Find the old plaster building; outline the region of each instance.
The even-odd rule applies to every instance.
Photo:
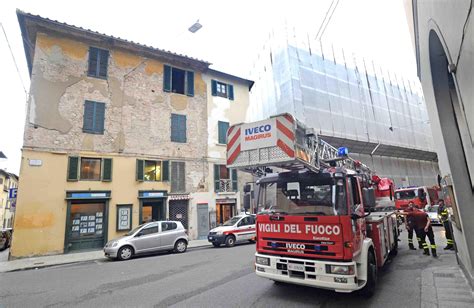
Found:
[[[10,189],[18,188],[18,176],[12,173],[10,173],[4,170],[0,169],[0,225],[4,228],[11,228],[14,220],[15,207],[15,200],[10,198]]]
[[[474,131],[474,89],[473,85],[474,49],[474,21],[472,15],[474,3],[468,0],[450,1],[444,0],[435,1],[405,0],[405,6],[414,45],[418,68],[418,76],[421,81],[429,115],[437,153],[439,157],[439,165],[442,178],[441,182],[445,200],[453,209],[452,223],[456,247],[457,259],[472,287],[474,287]]]
[[[31,81],[30,97],[26,119],[15,232],[11,252],[12,258],[36,255],[65,253],[82,249],[100,249],[106,241],[126,232],[144,222],[155,220],[170,219],[183,221],[191,239],[206,235],[213,221],[222,216],[221,208],[216,209],[216,200],[225,199],[231,206],[231,215],[240,211],[239,180],[240,175],[219,165],[225,163],[222,144],[225,122],[240,122],[247,106],[251,81],[209,69],[209,63],[189,57],[168,52],[18,11],[18,15]]]

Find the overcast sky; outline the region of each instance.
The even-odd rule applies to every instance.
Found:
[[[73,2],[67,1],[37,0],[0,0],[0,21],[5,29],[25,87],[29,91],[29,77],[16,14],[16,8],[56,20],[160,48],[186,54],[213,63],[213,68],[246,78],[250,77],[250,69],[270,30],[283,22],[305,29],[311,35],[315,35],[332,0],[286,1],[231,0],[227,1],[190,0],[156,1],[111,1],[85,0]],[[416,78],[416,66],[402,0],[340,0],[322,40],[326,43],[330,42],[377,62],[386,68],[412,79]],[[8,156],[8,160],[0,160],[0,168],[19,173],[25,116],[26,96],[3,33],[0,28],[0,66],[2,70],[0,77],[0,150]],[[204,27],[193,35],[186,29],[198,19]]]

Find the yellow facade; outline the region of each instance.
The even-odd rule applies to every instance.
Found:
[[[18,194],[18,203],[22,205],[17,209],[14,228],[15,234],[11,251],[11,258],[63,253],[65,245],[67,204],[66,191],[112,191],[108,204],[108,239],[113,238],[125,233],[116,231],[116,204],[132,204],[132,228],[139,225],[139,207],[138,190],[169,190],[169,182],[136,182],[136,157],[127,157],[114,154],[110,155],[84,152],[78,153],[80,156],[87,157],[113,158],[112,181],[108,182],[82,180],[75,182],[67,182],[68,157],[67,153],[55,153],[27,150],[23,150],[21,168],[22,179]],[[29,166],[29,160],[42,160],[42,166]]]

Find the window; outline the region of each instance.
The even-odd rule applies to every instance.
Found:
[[[85,101],[84,108],[83,128],[83,132],[87,133],[96,134],[103,134],[104,132],[105,105],[105,103],[96,102],[90,101]]]
[[[229,123],[227,122],[218,121],[218,143],[221,144],[226,144],[227,142],[227,131],[229,127]]]
[[[227,168],[226,165],[219,165],[215,164],[214,167],[214,174],[215,190],[216,192],[237,191],[238,186],[237,181],[237,170],[233,169],[232,170]]]
[[[158,233],[158,226],[159,225],[156,224],[146,227],[139,232],[139,233],[143,235],[147,235],[155,233]]]
[[[211,80],[211,88],[212,96],[218,96],[222,97],[227,98],[230,100],[234,100],[234,92],[233,85],[220,82],[215,80]]]
[[[72,156],[68,158],[68,163],[67,180],[70,181],[84,180],[111,181],[112,179],[112,158],[93,158]]]
[[[169,181],[169,161],[141,160],[137,160],[137,164],[136,177],[137,181]]]
[[[80,179],[83,180],[100,180],[101,160],[102,159],[92,158],[81,158]]]
[[[144,180],[147,181],[161,181],[161,161],[145,161],[144,170]]]
[[[186,116],[184,115],[175,114],[171,114],[171,141],[173,142],[186,143]]]
[[[163,88],[165,92],[169,92],[181,94],[189,96],[194,96],[194,72],[190,71],[187,71],[166,65],[164,67],[164,84]]]
[[[174,230],[177,229],[177,224],[173,222],[162,222],[161,225],[162,229],[162,233],[163,232]]]
[[[171,161],[171,191],[174,192],[185,192],[186,188],[185,187],[185,162],[177,162],[173,161],[172,163]]]
[[[109,51],[107,50],[97,48],[93,47],[90,47],[89,52],[88,72],[88,76],[100,78],[107,78],[108,61],[109,55]]]

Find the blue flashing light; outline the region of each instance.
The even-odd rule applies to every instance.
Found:
[[[274,248],[278,248],[278,244],[275,242],[271,242],[271,247]]]
[[[314,247],[315,251],[321,251],[321,246],[319,245],[315,245]]]
[[[338,156],[341,157],[347,156],[349,153],[348,148],[346,147],[342,147],[338,148]]]

